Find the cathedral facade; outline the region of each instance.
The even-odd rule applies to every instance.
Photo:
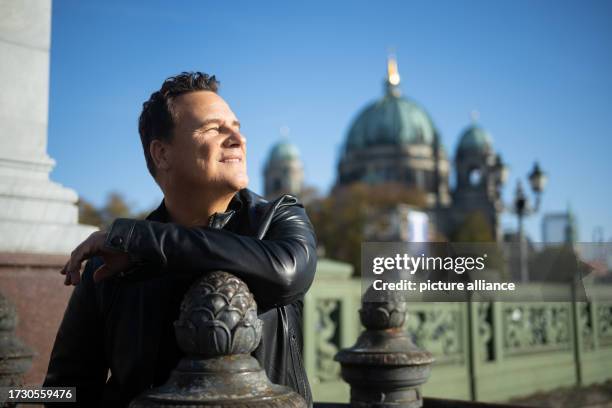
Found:
[[[356,183],[378,184],[391,183],[424,192],[426,205],[422,208],[415,208],[399,203],[392,213],[384,216],[397,220],[405,219],[411,211],[426,214],[430,228],[448,237],[453,235],[466,221],[468,217],[478,214],[486,223],[494,240],[500,238],[499,218],[501,211],[500,190],[504,182],[505,168],[500,155],[494,150],[491,135],[477,123],[477,118],[461,133],[458,145],[451,160],[441,142],[439,132],[427,111],[414,101],[402,95],[400,87],[400,78],[395,59],[389,58],[383,96],[360,111],[350,126],[339,157],[336,188]],[[272,148],[265,169],[265,196],[273,196],[283,192],[293,193],[299,196],[303,179],[302,165],[296,148],[285,140]],[[405,227],[398,228],[383,238],[394,240],[412,240],[405,233]],[[455,185],[451,188],[449,181],[451,171],[455,171]]]

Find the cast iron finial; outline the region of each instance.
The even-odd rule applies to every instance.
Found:
[[[257,316],[257,306],[253,297],[246,284],[241,280],[226,272],[213,272],[195,283],[186,294],[182,303],[180,316],[175,325],[175,331],[178,344],[182,351],[188,355],[196,355],[206,358],[235,354],[248,354],[255,350],[260,341],[262,332],[262,322]]]
[[[192,285],[184,297],[179,318],[174,324],[177,343],[185,355],[164,385],[144,392],[130,404],[130,408],[159,407],[194,408],[198,407],[267,408],[306,408],[306,403],[302,397],[285,386],[272,384],[256,359],[249,354],[259,345],[262,334],[262,322],[257,315],[257,306],[253,296],[244,282],[230,273],[219,271],[206,274]]]
[[[386,408],[422,408],[423,401],[420,386],[427,381],[434,360],[430,353],[415,346],[403,327],[407,306],[405,299],[395,291],[385,293],[382,297],[370,287],[364,296],[360,316],[362,324],[366,327],[366,331],[361,334],[353,347],[341,350],[334,359],[341,363],[341,376],[351,387],[351,406],[363,408],[371,407]]]

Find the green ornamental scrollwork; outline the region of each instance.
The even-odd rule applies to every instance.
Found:
[[[603,345],[608,345],[612,344],[612,303],[605,302],[607,303],[599,303],[597,309],[598,335],[599,333],[600,343]]]
[[[569,346],[572,338],[570,329],[571,327],[571,315],[569,305],[565,305],[561,306],[546,307],[547,312],[546,316],[547,320],[546,323],[547,335],[546,341],[549,346],[565,345]]]
[[[318,318],[316,342],[316,376],[320,382],[332,381],[340,378],[340,365],[332,359],[339,350],[338,345],[334,344],[333,340],[337,327],[337,323],[332,319],[332,314],[339,306],[339,301],[336,299],[319,299],[316,304],[316,310]]]
[[[578,319],[579,329],[581,332],[582,339],[583,349],[590,350],[594,348],[593,325],[591,314],[591,309],[592,305],[590,303],[582,302],[578,304]]]
[[[478,336],[479,356],[484,361],[493,361],[493,346],[492,344],[493,340],[492,319],[491,315],[492,311],[491,303],[479,303],[477,307],[478,313]]]
[[[411,336],[416,345],[426,349],[436,356],[438,362],[447,362],[455,360],[460,357],[463,351],[459,340],[461,334],[460,325],[463,320],[459,311],[451,304],[439,304],[435,309],[417,310],[410,306],[405,325],[406,330]]]
[[[569,305],[548,304],[544,305],[539,304],[526,306],[514,305],[507,305],[504,309],[504,347],[510,353],[519,353],[547,349],[551,350],[570,347],[571,338],[570,327],[570,315]]]

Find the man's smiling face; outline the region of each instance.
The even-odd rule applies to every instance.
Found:
[[[168,146],[170,155],[168,174],[172,183],[177,183],[188,189],[207,189],[211,192],[222,194],[234,192],[247,187],[248,181],[246,166],[246,140],[240,132],[240,123],[226,102],[213,91],[194,91],[175,97],[171,103],[171,109],[174,120],[173,134]]]

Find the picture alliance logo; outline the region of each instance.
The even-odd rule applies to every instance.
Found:
[[[434,271],[451,271],[460,274],[471,271],[482,271],[486,267],[485,262],[487,254],[480,256],[458,256],[454,257],[450,256],[443,257],[439,256],[426,256],[424,253],[419,256],[413,256],[405,253],[400,255],[399,253],[394,256],[388,257],[377,257],[373,258],[372,272],[378,276],[386,271],[404,271],[408,272],[412,275],[419,271],[429,272]]]

